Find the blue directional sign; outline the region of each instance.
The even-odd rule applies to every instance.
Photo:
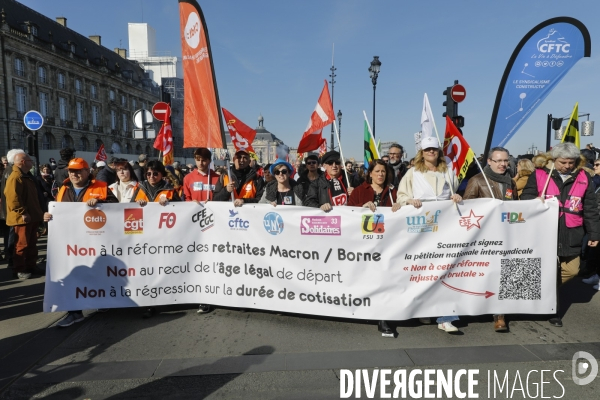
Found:
[[[39,130],[43,125],[43,121],[44,123],[43,117],[38,111],[30,110],[24,116],[24,125],[30,130],[34,131]]]

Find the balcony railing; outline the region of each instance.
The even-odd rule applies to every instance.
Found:
[[[89,124],[83,123],[78,123],[78,129],[81,130],[85,131],[89,131]]]
[[[46,125],[50,125],[54,126],[55,124],[55,118],[53,117],[46,117],[44,118],[44,122]]]
[[[103,132],[103,127],[101,126],[93,126],[93,131],[97,133],[103,133],[104,131]]]
[[[61,119],[60,122],[60,126],[63,127],[69,128],[73,128],[73,121],[71,120],[65,120]]]

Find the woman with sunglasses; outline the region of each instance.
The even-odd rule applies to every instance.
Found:
[[[278,158],[270,167],[270,173],[274,176],[274,180],[267,183],[266,188],[259,203],[268,203],[274,206],[281,205],[291,205],[302,206],[303,192],[303,187],[290,177],[292,170],[291,164]]]
[[[130,203],[134,193],[139,185],[134,169],[125,159],[119,159],[114,163],[117,181],[108,187],[121,203]]]
[[[397,201],[402,205],[412,205],[416,208],[422,207],[422,202],[449,200],[456,202],[462,201],[462,197],[456,193],[458,182],[455,175],[448,168],[437,139],[433,137],[426,137],[421,140],[421,148],[415,157],[414,167],[409,169],[400,182]],[[437,318],[438,328],[449,333],[458,332],[458,328],[453,325],[452,321],[459,320],[458,316],[445,316]],[[430,318],[418,318],[423,324],[431,324]]]
[[[147,163],[146,176],[146,181],[142,182],[134,192],[131,202],[137,202],[140,206],[144,206],[149,202],[159,202],[163,207],[167,205],[169,201],[181,201],[180,197],[174,189],[165,179],[167,175],[167,172],[163,164],[160,161],[154,160]]]

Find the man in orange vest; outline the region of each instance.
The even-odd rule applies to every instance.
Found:
[[[100,203],[118,203],[117,199],[109,189],[107,184],[90,178],[90,169],[88,164],[83,158],[72,158],[67,165],[68,177],[63,183],[58,193],[56,200],[58,202],[85,202],[89,207],[93,207]],[[84,317],[80,309],[75,311],[70,311],[65,318],[56,324],[60,327],[68,327],[75,323],[83,321]],[[44,221],[47,222],[52,219],[52,215],[47,211],[44,215]]]
[[[214,196],[214,201],[230,201],[233,192],[234,202],[235,207],[240,206],[245,203],[258,203],[263,194],[264,186],[264,181],[256,174],[256,170],[250,166],[250,158],[249,153],[244,150],[238,150],[234,156],[234,167],[231,171],[231,179],[227,174],[223,174],[216,186]]]

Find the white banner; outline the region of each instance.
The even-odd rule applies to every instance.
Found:
[[[558,208],[556,201],[541,202],[537,200],[506,202],[490,199],[468,200],[457,206],[449,201],[425,203],[420,210],[407,205],[394,214],[389,208],[380,208],[374,213],[365,208],[336,207],[328,214],[318,209],[291,206],[251,205],[235,208],[229,203],[210,202],[205,207],[194,203],[173,203],[165,207],[152,203],[143,208],[134,203],[102,205],[93,210],[82,203],[50,203],[50,211],[54,217],[50,224],[44,311],[129,307],[189,303],[198,303],[348,318],[400,320],[416,317],[502,313],[550,314],[556,310],[556,259]]]

